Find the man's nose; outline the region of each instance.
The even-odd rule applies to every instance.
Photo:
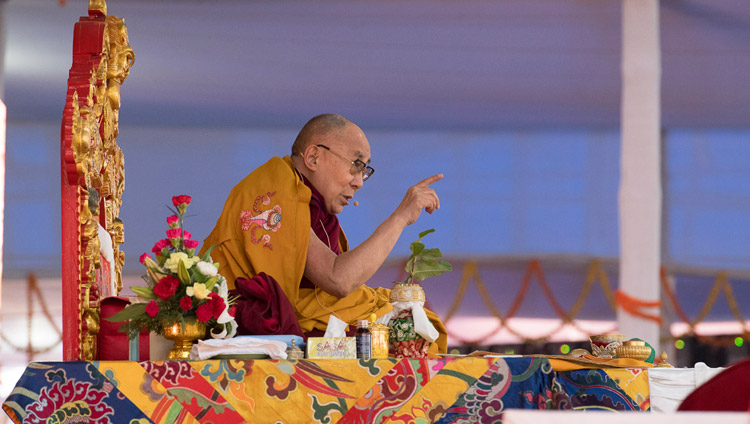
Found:
[[[352,187],[353,187],[358,190],[359,189],[363,186],[364,179],[364,175],[363,172],[356,172],[351,182]]]

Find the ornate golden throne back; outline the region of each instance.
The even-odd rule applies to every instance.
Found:
[[[122,269],[125,254],[119,248],[124,241],[123,222],[118,218],[124,187],[124,160],[122,151],[117,144],[120,89],[134,62],[134,53],[128,42],[127,30],[122,19],[107,15],[105,0],[90,0],[88,14],[74,25],[73,60],[68,79],[66,100],[61,129],[62,283],[63,317],[63,360],[97,360],[97,335],[100,329],[99,316],[100,301],[106,296],[117,296],[122,287]]]

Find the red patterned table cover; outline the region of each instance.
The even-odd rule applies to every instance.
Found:
[[[503,410],[510,408],[640,410],[648,408],[648,393],[635,392],[621,386],[626,380],[639,378],[638,370],[617,370],[617,375],[597,369],[555,372],[544,357],[516,358],[379,359],[365,360],[233,360],[133,362],[124,361],[31,363],[2,407],[16,423],[53,423],[76,422],[109,423],[240,423],[245,422],[316,423],[500,423]]]

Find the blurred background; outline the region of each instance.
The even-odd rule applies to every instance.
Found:
[[[436,185],[442,208],[408,228],[371,285],[388,287],[399,277],[410,244],[423,229],[437,229],[424,241],[440,248],[455,270],[425,283],[428,305],[448,322],[451,347],[462,353],[476,349],[505,352],[561,354],[587,345],[587,335],[613,330],[617,322],[607,297],[617,288],[621,75],[621,0],[521,0],[461,2],[425,0],[270,1],[208,0],[109,0],[109,14],[125,18],[136,60],[123,87],[118,143],[124,152],[126,182],[120,218],[125,222],[125,285],[140,283],[138,256],[163,237],[171,196],[185,193],[194,197],[186,227],[199,241],[209,234],[233,185],[270,157],[287,155],[298,130],[315,114],[339,112],[361,126],[371,143],[374,175],[357,194],[359,208],[347,208],[339,217],[352,245],[361,242],[392,212],[409,186],[434,173],[446,174]],[[665,342],[675,347],[671,362],[685,367],[700,361],[719,367],[750,354],[746,341],[750,308],[750,78],[750,12],[746,0],[664,0],[660,2],[663,208],[662,261],[675,295],[664,298]],[[60,360],[60,128],[75,21],[86,14],[88,1],[0,0],[0,97],[7,107],[2,302],[0,309],[0,396],[5,397],[29,360]],[[498,323],[516,310],[505,326]]]

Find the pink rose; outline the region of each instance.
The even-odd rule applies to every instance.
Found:
[[[204,323],[209,321],[213,317],[213,313],[211,305],[207,302],[199,306],[196,311],[196,315],[199,321]]]
[[[179,196],[175,196],[171,199],[173,200],[173,204],[177,209],[180,215],[184,214],[187,207],[190,203],[191,199],[191,197],[187,195],[181,195]]]
[[[158,314],[159,310],[159,306],[157,302],[155,301],[151,301],[146,305],[145,310],[145,311],[149,317],[153,318],[154,317]]]
[[[140,263],[145,264],[146,259],[151,257],[150,256],[148,253],[143,253],[139,258]]]
[[[152,249],[152,253],[153,252],[158,255],[165,256],[166,256],[168,252],[168,248],[171,247],[171,243],[169,239],[162,239],[157,242]],[[165,249],[167,249],[167,252],[164,252]]]
[[[192,298],[188,296],[183,296],[180,300],[180,307],[185,311],[189,311],[192,307],[193,305]]]
[[[179,228],[174,228],[166,231],[167,236],[170,240],[175,239],[180,239],[182,236],[183,231]]]
[[[153,292],[163,300],[168,298],[174,295],[180,283],[178,279],[172,276],[165,276],[157,283],[153,290]]]
[[[176,215],[172,215],[168,217],[167,216],[167,221],[169,228],[177,228],[179,224],[179,217]]]
[[[172,200],[174,206],[179,208],[182,205],[188,206],[189,205],[191,201],[191,197],[188,195],[180,195],[178,196],[173,196]]]

